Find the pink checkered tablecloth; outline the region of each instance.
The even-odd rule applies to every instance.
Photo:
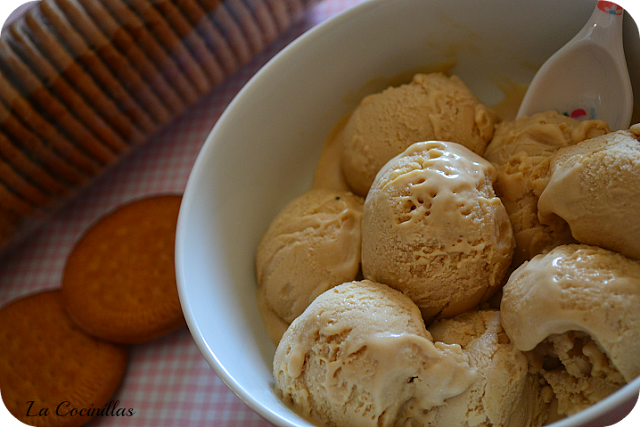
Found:
[[[214,89],[211,93],[151,140],[130,154],[65,206],[19,245],[0,257],[0,306],[16,298],[41,290],[59,288],[66,257],[81,234],[95,221],[106,213],[129,200],[154,194],[183,191],[193,164],[209,132],[228,104],[247,81],[273,56],[300,35],[319,23],[362,0],[323,0],[309,8],[303,19],[247,64]],[[136,414],[131,417],[97,417],[89,424],[95,426],[175,427],[185,426],[256,427],[271,426],[230,391],[209,366],[199,351],[188,330],[184,328],[165,337],[144,344],[131,346],[129,370],[114,398],[121,407],[133,408]]]

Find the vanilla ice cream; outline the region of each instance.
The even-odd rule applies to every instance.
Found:
[[[346,281],[353,281],[360,270],[361,248],[361,223],[363,199],[350,193],[317,188],[310,190],[293,200],[277,215],[260,241],[256,257],[256,273],[258,284],[258,302],[269,336],[277,343],[287,326],[320,294],[330,288]]]
[[[339,285],[320,295],[288,328],[278,346],[274,359],[275,391],[300,414],[331,426],[381,427],[399,425],[411,425],[412,416],[428,417],[428,412],[452,397],[461,394],[474,382],[476,375],[458,344],[434,343],[426,329],[419,310],[409,298],[385,285],[364,280]]]
[[[459,344],[469,359],[471,367],[478,373],[477,379],[470,388],[460,395],[448,399],[446,403],[435,410],[434,420],[429,426],[448,426],[539,427],[547,421],[553,394],[549,387],[542,387],[538,375],[529,372],[527,357],[512,344],[504,331],[500,321],[500,313],[496,310],[480,310],[461,314],[450,319],[445,319],[434,322],[428,329],[435,341],[451,344]]]
[[[391,87],[381,92],[365,97],[355,110],[347,123],[341,136],[343,145],[342,166],[346,181],[354,193],[362,196],[366,195],[378,171],[385,163],[415,142],[431,140],[440,140],[458,142],[481,156],[492,136],[496,119],[495,114],[479,100],[457,76],[448,77],[441,73],[429,74],[416,74],[410,83],[396,87]]]
[[[406,294],[418,305],[427,320],[437,317],[449,317],[466,311],[489,299],[501,286],[511,260],[514,244],[511,226],[506,212],[499,198],[493,193],[492,182],[495,178],[495,169],[489,162],[457,143],[432,141],[413,144],[381,169],[365,201],[362,224],[362,266],[364,278],[384,283]]]
[[[551,158],[550,177],[549,182],[541,194],[538,202],[539,218],[542,223],[553,220],[556,215],[568,223],[573,237],[580,243],[595,245],[615,251],[636,259],[640,259],[640,191],[640,126],[635,126],[635,133],[629,130],[618,131],[584,141],[576,145],[561,149]]]
[[[504,288],[501,310],[502,324],[515,347],[522,351],[533,351],[534,365],[552,387],[558,400],[558,413],[570,415],[600,400],[640,374],[640,262],[596,246],[572,244],[557,247],[545,254],[536,256],[513,272]]]
[[[515,267],[536,255],[561,244],[575,242],[565,221],[551,219],[545,224],[541,224],[538,217],[538,199],[547,184],[551,157],[560,149],[609,132],[608,126],[605,122],[597,120],[578,121],[553,111],[549,111],[528,116],[524,116],[515,121],[505,121],[497,125],[494,136],[484,153],[484,157],[495,165],[497,170],[497,178],[494,185],[496,193],[501,199],[509,215],[516,241],[516,246],[513,263]]]

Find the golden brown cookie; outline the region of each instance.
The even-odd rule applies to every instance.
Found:
[[[296,21],[302,17],[304,12],[305,7],[303,0],[284,0],[287,4],[288,13],[291,18],[292,23]]]
[[[266,0],[275,18],[281,32],[286,30],[290,26],[292,18],[289,13],[289,8],[287,4],[287,0]]]
[[[11,241],[15,238],[18,229],[24,221],[24,217],[4,207],[0,207],[0,250],[5,250],[9,246]]]
[[[11,141],[10,136],[5,134],[3,129],[0,126],[0,155],[22,175],[39,188],[43,189],[46,193],[56,195],[66,195],[69,189],[67,185],[62,182],[51,174],[39,164],[33,160],[19,147]],[[0,104],[0,116],[4,113]]]
[[[52,24],[59,34],[63,35],[63,39],[72,41],[80,49],[85,49],[87,45],[91,48],[110,70],[116,78],[123,82],[131,94],[159,125],[163,126],[170,122],[173,118],[164,101],[160,99],[125,56],[120,53],[82,9],[77,8],[70,2],[62,0],[56,0],[56,2],[41,2],[40,7],[42,12]],[[85,43],[78,43],[77,36],[82,37]],[[65,5],[64,12],[59,6]]]
[[[155,37],[139,16],[135,12],[131,10],[123,0],[104,0],[99,3],[105,7],[118,22],[119,24],[148,56],[153,63],[160,69],[166,79],[174,85],[188,105],[195,103],[200,97],[199,91],[183,71],[175,60]],[[92,0],[79,0],[87,11],[97,7]],[[94,15],[94,19],[98,19],[92,10]]]
[[[20,197],[10,188],[2,181],[0,179],[0,209],[6,209],[13,212],[17,214],[25,217],[31,214],[34,210],[34,206]]]
[[[185,77],[179,73],[183,78],[170,76],[168,81],[160,69],[156,67],[140,48],[130,34],[119,24],[102,3],[94,0],[58,0],[58,4],[70,17],[74,8],[80,13],[84,13],[91,18],[95,26],[100,29],[105,36],[131,63],[135,67],[142,77],[158,95],[173,114],[178,115],[184,112],[186,108],[185,104],[175,89],[181,87],[180,79],[187,83]],[[190,92],[195,93],[192,87]],[[177,69],[174,63],[173,67]]]
[[[31,157],[38,160],[54,174],[65,182],[73,184],[80,184],[87,181],[88,175],[69,162],[66,157],[74,147],[57,129],[54,125],[45,118],[25,99],[17,91],[6,77],[0,71],[0,127],[6,135],[11,135],[15,144],[30,153]]]
[[[242,30],[251,47],[253,54],[256,54],[264,48],[266,44],[264,37],[257,22],[242,0],[228,0],[224,2],[223,6],[228,10]]]
[[[246,38],[241,29],[224,5],[218,0],[197,0],[216,27],[220,29],[226,40],[228,40],[236,55],[239,64],[244,66],[253,56],[252,49],[249,42]]]
[[[279,34],[277,23],[273,15],[264,0],[246,0],[245,2],[251,12],[255,17],[259,25],[266,44],[269,44],[277,38]]]
[[[129,144],[136,144],[144,141],[147,137],[118,106],[115,101],[104,92],[93,78],[87,74],[81,65],[64,49],[60,49],[59,44],[51,33],[44,28],[37,25],[32,30],[27,27],[24,19],[17,19],[2,36],[6,37],[19,54],[35,69],[45,67],[46,62],[42,60],[47,57],[59,77],[53,80],[52,87],[60,83],[56,80],[62,79],[74,87],[95,109]]]
[[[164,195],[144,198],[128,203],[103,217],[84,233],[68,257],[62,279],[62,289],[65,307],[72,318],[89,334],[109,341],[121,343],[138,343],[158,337],[183,326],[184,322],[177,290],[174,263],[174,250],[176,226],[181,197],[177,195]]]
[[[36,186],[30,182],[9,163],[5,161],[1,155],[0,157],[0,181],[5,183],[7,187],[12,188],[15,192],[17,194],[36,206],[46,207],[52,204],[52,198]]]
[[[158,130],[158,125],[152,118],[150,113],[146,111],[136,97],[127,90],[128,83],[114,75],[104,62],[61,14],[51,13],[52,9],[47,7],[52,2],[40,1],[37,6],[30,9],[25,15],[25,21],[32,31],[45,29],[50,30],[50,34],[55,35],[57,43],[53,43],[54,50],[53,54],[58,55],[61,50],[66,48],[73,56],[101,86],[105,89],[106,93],[110,94],[120,108],[144,131],[151,134]]]
[[[227,75],[234,73],[239,67],[238,61],[233,52],[228,42],[218,29],[208,17],[203,8],[198,4],[196,0],[176,0],[175,2],[185,16],[202,36],[207,46],[219,59]]]
[[[222,82],[226,76],[223,68],[216,56],[209,51],[204,41],[196,29],[194,29],[178,8],[173,2],[166,1],[154,2],[155,8],[162,13],[163,16],[171,26],[177,35],[183,42],[203,69],[212,84],[216,85]]]
[[[204,71],[182,41],[157,9],[148,0],[127,0],[127,4],[138,14],[146,25],[184,71],[201,95],[202,94],[207,94],[212,87],[212,82],[209,80]]]
[[[33,72],[42,83],[70,109],[95,135],[115,152],[119,153],[128,150],[127,143],[86,101],[58,72],[49,61],[37,49],[28,38],[24,36],[17,27],[11,31],[7,31],[2,34],[2,39],[7,47],[12,51],[14,56],[26,66],[30,67]]]
[[[59,148],[69,162],[90,175],[96,174],[101,168],[98,155],[94,158],[95,149],[104,150],[103,145],[67,108],[64,104],[47,89],[42,82],[22,61],[9,47],[4,41],[0,39],[0,59],[10,72],[9,77],[16,87],[21,87],[20,95],[24,96],[25,100],[29,100],[35,109],[48,115],[49,121],[55,123],[67,132],[70,137],[67,144],[67,139],[59,138],[65,142],[64,146]],[[79,147],[73,144],[74,139],[79,143]]]
[[[61,302],[61,292],[57,290],[46,290],[23,297],[9,303],[0,309],[0,346],[4,349],[0,353],[0,387],[5,405],[16,418],[29,425],[69,427],[82,425],[89,421],[95,413],[106,405],[116,390],[126,370],[127,362],[127,351],[125,347],[101,341],[87,335],[76,326],[65,312]]]

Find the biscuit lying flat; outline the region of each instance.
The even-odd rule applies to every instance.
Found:
[[[175,274],[174,259],[175,234],[181,195],[165,195],[145,198],[131,202],[106,215],[91,227],[82,237],[69,255],[63,274],[62,285],[65,307],[72,318],[88,333],[104,340],[121,343],[140,343],[160,336],[185,325],[178,296]]]
[[[61,301],[60,290],[39,292],[16,300],[0,309],[0,386],[4,403],[11,413],[22,422],[37,426],[80,426],[90,420],[94,414],[88,413],[91,408],[98,410],[104,407],[112,396],[125,373],[127,362],[127,347],[104,342],[91,337],[80,330],[65,313]]]

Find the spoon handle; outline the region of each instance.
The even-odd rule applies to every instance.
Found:
[[[633,109],[633,97],[623,45],[623,21],[624,9],[617,4],[607,1],[598,1],[588,21],[574,37],[547,60],[538,71],[531,82],[516,117],[549,110],[553,110],[578,120],[599,119],[606,121],[612,129],[616,130],[628,127]]]
[[[614,16],[622,16],[623,8],[614,2],[599,0],[597,4],[597,9],[598,9],[606,14]]]
[[[613,2],[600,0],[597,5],[590,19],[592,25],[584,27],[579,34],[580,38],[589,38],[605,46],[615,46],[619,44],[622,37],[622,28],[624,9],[620,6]]]

